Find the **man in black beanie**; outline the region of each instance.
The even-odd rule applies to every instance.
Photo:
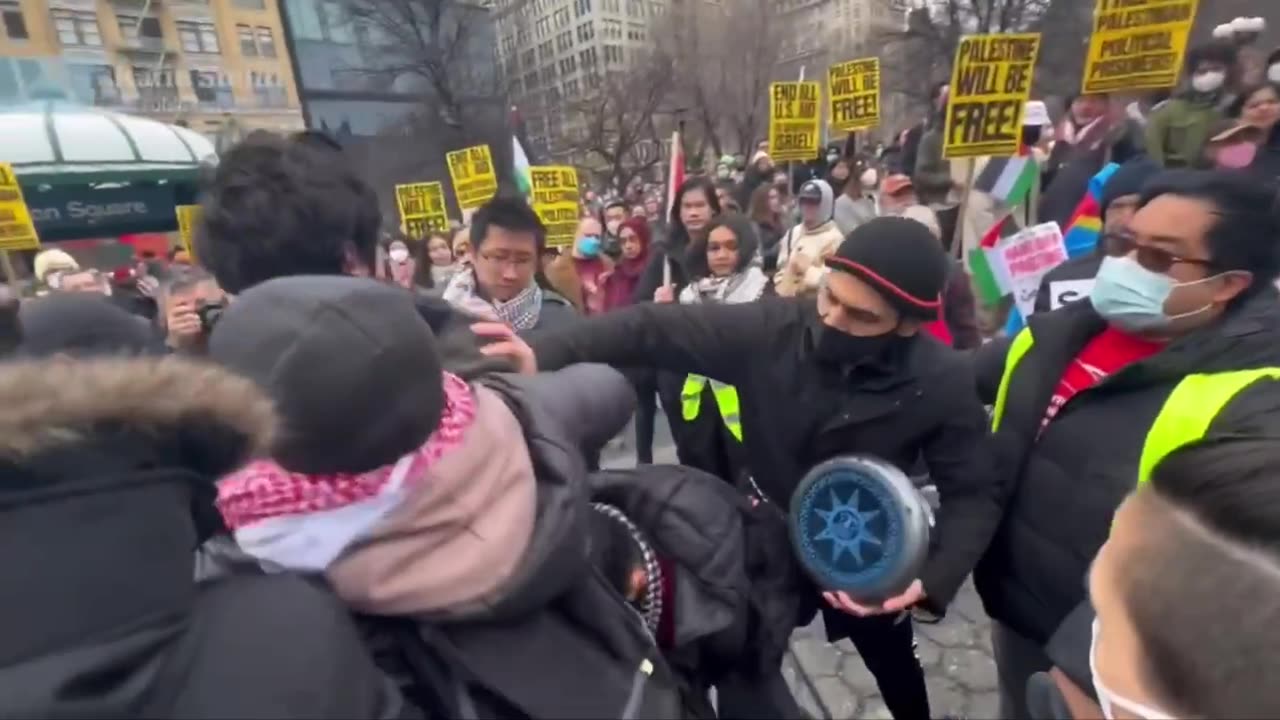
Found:
[[[1049,271],[1042,280],[1035,301],[1035,312],[1045,312],[1088,297],[1088,291],[1104,257],[1117,249],[1111,247],[1120,233],[1125,230],[1137,210],[1143,185],[1152,177],[1161,172],[1162,168],[1147,156],[1141,156],[1126,162],[1114,170],[1102,185],[1099,202],[1099,211],[1103,226],[1094,252],[1073,258]],[[1065,227],[1064,234],[1071,229]]]
[[[985,444],[985,411],[973,387],[971,367],[961,355],[919,329],[938,316],[949,261],[929,229],[914,220],[885,216],[855,229],[827,261],[828,271],[817,298],[769,298],[753,303],[726,305],[642,304],[522,340],[502,325],[477,326],[475,331],[498,340],[485,351],[511,356],[525,371],[552,370],[577,362],[601,362],[624,367],[650,366],[682,375],[696,373],[737,387],[744,449],[752,476],[747,489],[761,504],[763,515],[785,523],[784,512],[768,513],[769,508],[788,507],[799,481],[816,463],[853,453],[877,456],[907,471],[923,458],[943,500],[930,552],[916,580],[898,596],[878,603],[797,580],[795,590],[802,618],[821,608],[829,640],[851,639],[876,678],[886,705],[896,718],[931,718],[923,673],[913,651],[912,624],[901,619],[906,609],[940,616],[983,552],[1000,516]],[[719,685],[720,711],[725,718],[803,718],[779,671],[767,675]]]

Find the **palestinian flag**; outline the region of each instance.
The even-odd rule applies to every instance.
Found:
[[[669,156],[669,171],[667,181],[667,196],[665,206],[665,220],[671,218],[674,211],[675,200],[679,189],[685,179],[685,160],[680,130],[678,126],[673,133]],[[663,285],[671,285],[671,261],[665,260],[663,267]]]
[[[528,158],[520,141],[517,137],[513,136],[513,173],[517,188],[521,195],[528,197],[531,193],[532,188],[531,184],[530,165]]]
[[[970,251],[968,258],[969,270],[975,292],[983,305],[995,305],[1011,291],[1006,271],[999,265],[995,252],[1001,240],[1015,234],[1021,229],[1011,213],[1007,213],[982,237],[980,247]]]
[[[1031,193],[1033,186],[1039,179],[1039,167],[1033,157],[1025,155],[1016,157],[989,159],[974,182],[974,189],[986,193],[1006,206],[1012,207],[1024,204]]]

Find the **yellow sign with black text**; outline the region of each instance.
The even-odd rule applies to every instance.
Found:
[[[201,218],[202,209],[201,205],[180,205],[175,207],[175,212],[178,224],[180,238],[184,248],[193,259],[195,258],[193,243],[195,229]]]
[[[479,145],[447,153],[446,158],[460,210],[467,210],[480,207],[495,195],[497,190],[497,179],[488,145]]]
[[[401,184],[395,186],[396,199],[402,222],[401,227],[406,236],[413,239],[423,239],[431,232],[436,231],[443,232],[448,230],[448,217],[445,203],[443,185],[439,182],[422,182],[424,183]]]
[[[546,244],[550,247],[572,246],[580,218],[578,180],[576,170],[568,166],[535,166],[530,168],[531,191],[533,200],[532,206],[546,228]]]
[[[816,82],[774,82],[770,86],[769,154],[774,161],[806,161],[817,157],[821,141],[820,94],[820,84]]]
[[[1023,113],[1031,91],[1033,74],[1040,46],[1040,33],[965,36],[958,45],[950,87],[944,132],[944,158],[962,158],[984,156],[1009,157],[1017,154],[1021,142]]]
[[[1083,93],[1089,94],[1138,89],[1154,89],[1172,87],[1178,82],[1188,41],[1196,15],[1198,0],[1097,0],[1082,84]]]
[[[862,58],[830,66],[828,76],[828,88],[830,111],[830,126],[832,130],[844,132],[869,129],[880,124],[880,110],[881,88],[880,62],[878,58]]]
[[[0,250],[34,250],[40,248],[40,243],[33,221],[12,167],[9,163],[0,163]]]

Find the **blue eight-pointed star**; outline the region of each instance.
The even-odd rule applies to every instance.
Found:
[[[881,545],[881,540],[869,532],[868,527],[869,522],[880,514],[879,510],[859,510],[859,500],[860,490],[855,489],[851,497],[847,503],[840,500],[834,489],[830,489],[831,510],[815,510],[826,522],[826,527],[813,539],[833,541],[834,547],[833,562],[839,562],[842,553],[848,552],[859,565],[863,565],[862,546],[866,544],[877,546]]]

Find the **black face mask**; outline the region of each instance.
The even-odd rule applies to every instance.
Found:
[[[886,354],[902,337],[894,329],[880,335],[870,336],[855,336],[829,327],[819,321],[814,328],[814,351],[816,359],[823,364],[835,367],[843,367],[878,358]]]

